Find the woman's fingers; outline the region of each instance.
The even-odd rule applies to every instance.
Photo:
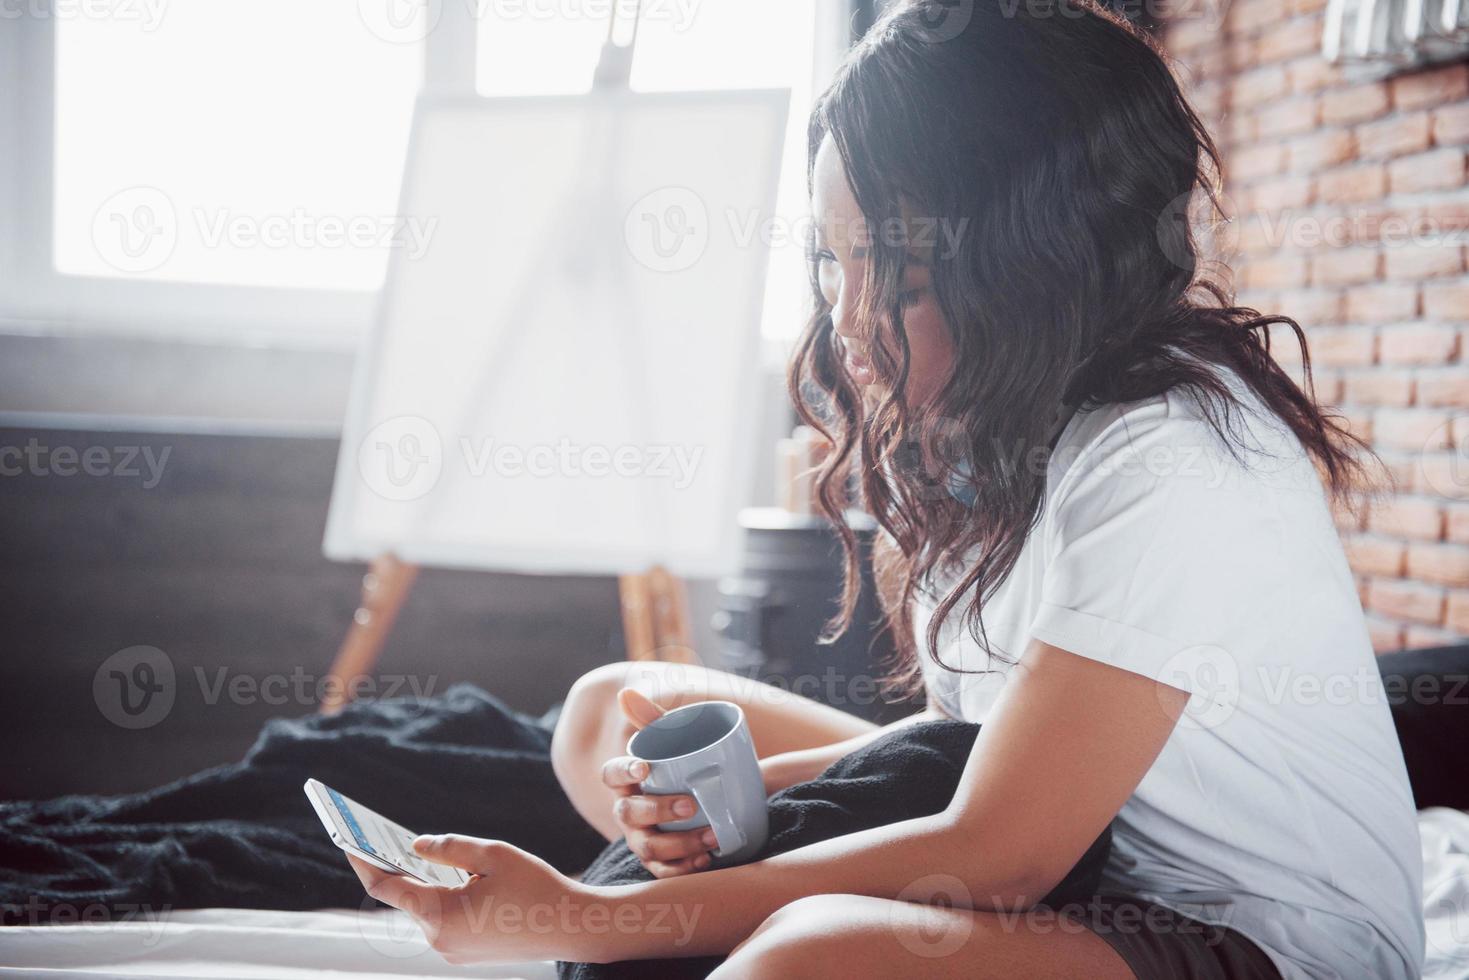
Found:
[[[656,878],[667,878],[694,873],[707,869],[710,865],[712,860],[709,854],[705,853],[693,858],[670,862],[649,862],[644,865]]]
[[[440,864],[458,868],[474,874],[487,874],[490,870],[489,844],[493,843],[488,840],[453,834],[439,835],[422,835],[414,839],[413,845],[415,852],[426,859]]]
[[[348,860],[370,896],[383,903],[419,917],[437,914],[441,905],[437,888],[414,881],[406,876],[384,872],[349,854]]]
[[[609,760],[603,765],[602,776],[605,785],[616,790],[625,790],[635,786],[648,775],[649,767],[645,761],[628,756],[621,756]]]
[[[655,721],[666,713],[665,709],[640,692],[627,686],[618,693],[619,706],[623,714],[636,728],[640,730]]]
[[[625,839],[631,851],[646,865],[652,862],[668,863],[697,857],[708,852],[718,844],[710,828],[699,828],[691,831],[667,832],[639,830],[630,831]]]
[[[380,879],[387,877],[389,874],[347,853],[347,860],[363,885],[364,889],[370,892]]]
[[[650,828],[663,823],[669,823],[694,816],[697,811],[697,802],[689,795],[659,795],[629,794],[614,800],[613,811],[614,818],[622,825],[629,828]]]

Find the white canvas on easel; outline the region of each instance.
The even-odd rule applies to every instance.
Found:
[[[735,513],[749,502],[763,281],[786,109],[785,91],[641,94],[621,90],[571,97],[423,100],[416,115],[400,210],[424,244],[393,251],[380,319],[359,363],[337,468],[324,549],[335,560],[369,560],[387,553],[414,564],[531,572],[618,574],[660,564],[683,576],[712,576],[732,570],[739,541]]]

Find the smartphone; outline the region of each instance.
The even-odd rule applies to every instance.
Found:
[[[405,875],[431,885],[455,886],[467,883],[471,876],[464,870],[434,863],[420,857],[412,850],[412,842],[417,835],[348,798],[315,779],[308,779],[303,789],[333,841],[343,850],[386,872]]]

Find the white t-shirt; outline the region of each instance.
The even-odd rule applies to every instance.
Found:
[[[987,636],[995,651],[1017,661],[1031,638],[1191,692],[1190,704],[1161,754],[1117,817],[1103,888],[1135,895],[1201,920],[1233,928],[1258,943],[1287,978],[1417,978],[1425,951],[1418,829],[1405,767],[1354,585],[1315,468],[1291,433],[1226,375],[1254,410],[1235,413],[1232,426],[1246,444],[1238,459],[1209,426],[1196,399],[1184,392],[1079,413],[1066,425],[1050,463],[1043,511],[1013,570],[983,610]],[[931,608],[919,604],[915,628],[929,696],[950,715],[981,723],[1003,684],[1007,664],[988,660],[955,613],[944,625],[939,653],[948,666],[999,672],[961,675],[934,665],[923,642]]]

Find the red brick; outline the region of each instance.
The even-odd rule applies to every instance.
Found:
[[[1312,326],[1340,322],[1342,305],[1342,293],[1330,290],[1297,290],[1280,294],[1277,308],[1304,326]]]
[[[1345,88],[1328,90],[1322,94],[1321,115],[1322,123],[1326,125],[1349,124],[1377,118],[1385,114],[1390,106],[1387,86],[1380,81],[1356,85]]]
[[[1469,591],[1454,590],[1449,592],[1447,599],[1445,617],[1445,625],[1454,632],[1462,635],[1469,632]]]
[[[1316,53],[1320,48],[1321,26],[1319,20],[1307,17],[1294,19],[1284,24],[1275,23],[1260,37],[1257,47],[1258,62],[1264,63]]]
[[[1319,106],[1314,96],[1305,96],[1268,104],[1257,112],[1257,131],[1259,139],[1269,139],[1309,132],[1317,126],[1319,112]],[[1425,140],[1427,118],[1425,114]]]
[[[1312,178],[1305,176],[1286,176],[1263,181],[1250,189],[1250,211],[1270,213],[1284,209],[1304,207],[1311,203],[1313,184]]]
[[[1179,53],[1201,47],[1209,47],[1219,43],[1219,35],[1218,26],[1208,19],[1197,16],[1187,16],[1192,10],[1185,9],[1177,19],[1169,18],[1166,34],[1166,42],[1169,50]]]
[[[1362,507],[1355,507],[1340,500],[1332,500],[1329,506],[1333,522],[1338,529],[1344,534],[1361,530],[1365,527],[1365,514]]]
[[[1271,327],[1269,331],[1269,348],[1272,356],[1281,366],[1289,371],[1294,369],[1302,363],[1298,342],[1293,333],[1286,325],[1278,324]]]
[[[1446,507],[1446,536],[1448,540],[1462,544],[1469,544],[1469,505],[1453,504]]]
[[[1270,66],[1241,73],[1234,78],[1230,87],[1230,103],[1237,110],[1246,109],[1284,95],[1288,89],[1288,82],[1284,70],[1278,66]],[[1386,104],[1386,97],[1384,92],[1383,101],[1385,110]]]
[[[1380,254],[1373,250],[1358,248],[1326,248],[1312,255],[1310,262],[1310,282],[1320,285],[1343,285],[1367,282],[1377,278],[1380,262]]]
[[[1270,289],[1300,287],[1307,281],[1307,265],[1305,256],[1282,253],[1265,258],[1253,260],[1241,267],[1238,272],[1242,287],[1253,289]]]
[[[1469,101],[1450,106],[1445,106],[1435,109],[1432,114],[1432,137],[1434,144],[1441,146],[1461,146],[1469,143]]]
[[[1189,101],[1205,125],[1208,131],[1213,132],[1217,131],[1225,114],[1226,102],[1224,96],[1225,90],[1222,82],[1210,80],[1201,82],[1191,87],[1187,94]]]
[[[1465,151],[1460,147],[1437,149],[1391,161],[1388,165],[1389,186],[1393,193],[1412,193],[1435,190],[1458,188],[1465,183]]]
[[[1227,178],[1232,181],[1244,182],[1281,173],[1284,169],[1285,155],[1284,147],[1278,144],[1265,144],[1245,147],[1235,151],[1225,163],[1224,167]]]
[[[1469,466],[1462,453],[1455,452],[1424,453],[1415,461],[1414,486],[1417,492],[1455,500],[1469,500]]]
[[[1409,490],[1413,487],[1417,466],[1417,457],[1412,454],[1395,453],[1389,450],[1379,449],[1375,451],[1377,458],[1376,465],[1367,460],[1370,478],[1379,483],[1384,492],[1396,492]]]
[[[1430,146],[1430,118],[1427,112],[1416,112],[1411,114],[1394,116],[1359,126],[1356,131],[1356,141],[1359,155],[1364,158],[1393,157],[1425,150]]]
[[[1368,616],[1367,621],[1369,635],[1374,651],[1380,653],[1396,651],[1403,648],[1405,628],[1400,624]]]
[[[1411,318],[1417,313],[1418,291],[1416,286],[1376,284],[1351,288],[1346,293],[1346,319],[1351,322],[1366,323],[1383,323]]]
[[[1414,543],[1408,547],[1407,558],[1408,577],[1418,580],[1452,586],[1469,586],[1469,547],[1451,544],[1436,544]]]
[[[1191,7],[1185,5],[1182,16],[1170,19],[1167,26],[1166,42],[1169,49],[1176,52],[1186,52],[1193,49],[1216,45],[1220,36],[1216,26],[1210,19],[1200,16],[1187,16],[1191,12]]]
[[[1442,622],[1445,603],[1445,594],[1442,588],[1412,582],[1383,579],[1373,579],[1369,584],[1368,607],[1374,612],[1388,617],[1435,625]]]
[[[1406,244],[1384,250],[1384,277],[1390,279],[1420,280],[1439,276],[1456,275],[1464,270],[1464,252],[1458,244],[1443,244],[1446,239],[1441,237],[1438,242],[1429,244]]]
[[[1226,117],[1224,135],[1228,142],[1233,145],[1243,144],[1253,142],[1256,137],[1256,119],[1253,115],[1239,114],[1232,114]]]
[[[1367,514],[1367,528],[1374,533],[1436,542],[1443,536],[1444,514],[1440,502],[1432,499],[1419,497],[1392,496],[1373,502]]]
[[[1437,320],[1462,321],[1469,320],[1469,282],[1452,282],[1450,283],[1425,283],[1423,289],[1423,304],[1425,317]]]
[[[1327,5],[1327,0],[1291,0],[1290,7],[1292,13],[1297,14],[1303,14],[1318,13],[1324,10]]]
[[[1382,242],[1400,245],[1412,242],[1414,223],[1418,219],[1415,214],[1379,204],[1367,203],[1347,213],[1350,220],[1350,230],[1356,241],[1363,243]]]
[[[1314,388],[1314,396],[1318,403],[1325,405],[1333,405],[1341,403],[1344,384],[1342,376],[1337,372],[1331,371],[1317,370],[1313,368],[1311,381]],[[1305,385],[1298,382],[1298,386],[1304,389]]]
[[[1344,539],[1343,543],[1350,567],[1354,573],[1364,575],[1377,575],[1389,577],[1401,577],[1405,563],[1406,547],[1403,542],[1388,538],[1369,536],[1353,536]]]
[[[1469,65],[1455,64],[1443,68],[1398,76],[1390,81],[1392,101],[1397,109],[1412,109],[1438,105],[1458,101],[1469,96]]]
[[[1384,196],[1388,185],[1387,171],[1382,164],[1365,164],[1327,171],[1318,175],[1316,197],[1319,202],[1324,204],[1355,203],[1375,200]]]
[[[1407,649],[1424,649],[1457,644],[1462,641],[1461,637],[1449,631],[1420,625],[1411,625],[1406,629],[1403,646]]]
[[[1455,327],[1430,324],[1412,324],[1382,328],[1378,353],[1384,364],[1419,364],[1423,365],[1446,363],[1454,358],[1458,350],[1458,336]]]
[[[1374,442],[1385,447],[1410,451],[1427,452],[1450,448],[1449,429],[1450,417],[1446,412],[1424,409],[1381,408],[1376,411],[1373,417]]]
[[[1469,368],[1459,367],[1421,371],[1415,380],[1418,403],[1423,405],[1437,407],[1469,407]]]
[[[1342,73],[1340,68],[1327,62],[1320,57],[1304,59],[1290,63],[1286,68],[1290,90],[1296,93],[1314,92],[1338,83],[1342,80]]]
[[[1257,66],[1259,60],[1257,43],[1253,38],[1245,37],[1236,37],[1230,39],[1224,47],[1224,55],[1231,72],[1236,74],[1247,71]]]
[[[1287,144],[1287,165],[1289,170],[1312,172],[1335,166],[1352,160],[1356,153],[1355,137],[1349,129],[1329,129],[1296,138]]]
[[[1279,0],[1238,0],[1227,9],[1225,27],[1233,34],[1248,34],[1277,24],[1281,16]]]
[[[1326,328],[1313,328],[1308,331],[1309,348],[1313,363],[1318,363],[1327,367],[1349,367],[1372,365],[1375,357],[1376,339],[1373,328],[1359,327],[1330,327]]]
[[[1343,381],[1343,396],[1345,401],[1356,404],[1380,406],[1408,406],[1412,400],[1414,379],[1411,372],[1402,369],[1372,368],[1364,370],[1358,370],[1345,373]]]
[[[1343,409],[1336,412],[1336,421],[1346,428],[1348,432],[1363,442],[1371,444],[1373,440],[1373,417],[1367,412],[1348,411]]]
[[[1462,449],[1469,445],[1469,417],[1461,414],[1455,414],[1450,423],[1451,433],[1450,444],[1460,450],[1463,456]]]
[[[1469,238],[1469,199],[1432,201],[1421,205],[1412,212],[1413,230],[1422,240],[1437,241],[1455,237],[1462,241]]]

